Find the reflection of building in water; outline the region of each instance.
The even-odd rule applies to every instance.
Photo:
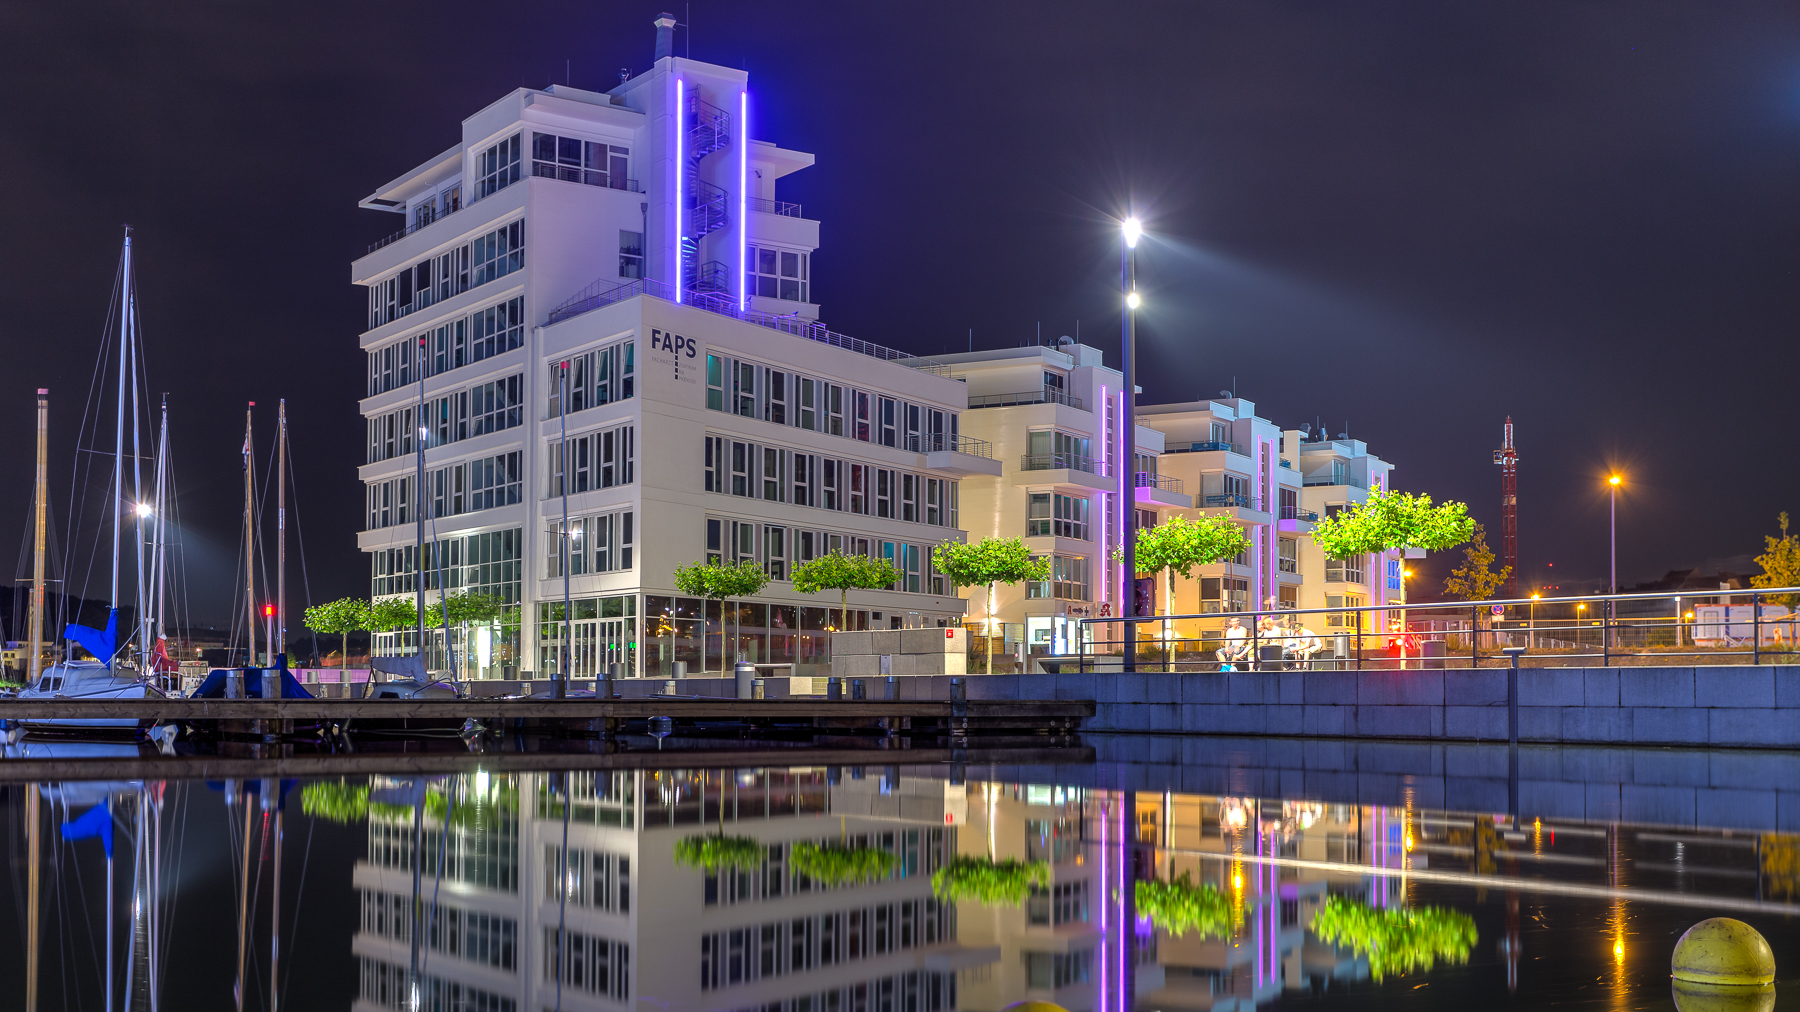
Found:
[[[559,918],[565,926],[561,1008],[617,1009],[648,1001],[665,1008],[799,1012],[939,1012],[956,1006],[956,970],[992,959],[993,953],[957,942],[957,912],[932,895],[931,874],[951,854],[964,819],[963,788],[932,779],[900,778],[897,766],[880,775],[853,768],[834,786],[825,768],[748,771],[628,771],[566,774],[570,807],[564,813],[562,775],[456,777],[421,795],[416,828],[411,808],[378,808],[369,815],[368,856],[354,871],[363,918],[352,948],[361,963],[361,1007],[410,1009],[414,910],[430,927],[418,939],[418,1009],[499,1012],[557,1007]],[[893,856],[890,874],[870,884],[827,887],[796,870],[796,844],[871,847]],[[688,836],[719,834],[752,839],[763,850],[758,867],[706,870],[678,864],[675,845]]]

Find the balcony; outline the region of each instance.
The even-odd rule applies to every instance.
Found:
[[[1136,472],[1131,479],[1136,490],[1134,496],[1138,503],[1149,503],[1191,509],[1194,500],[1184,493],[1184,482],[1179,479],[1148,472]]]
[[[1059,470],[1075,470],[1104,477],[1108,472],[1105,463],[1091,457],[1072,453],[1045,453],[1022,455],[1020,469],[1024,471]]]
[[[639,181],[611,175],[607,172],[545,161],[533,161],[531,175],[540,178],[548,178],[581,183],[586,185],[642,193]]]
[[[463,209],[460,204],[450,210],[427,217],[421,217],[410,225],[369,245],[365,256],[427,227],[450,217]]]
[[[1014,485],[1031,486],[1061,485],[1100,491],[1113,491],[1117,487],[1107,475],[1107,465],[1088,456],[1069,453],[1026,454],[1021,458],[1020,473],[1014,480]]]
[[[750,210],[796,218],[803,217],[800,204],[753,197],[747,199]]]
[[[1015,393],[980,395],[970,397],[968,401],[968,409],[987,408],[1050,403],[1063,404],[1075,408],[1085,410],[1083,400],[1057,388],[1046,387],[1041,390]]]
[[[1201,441],[1190,443],[1187,448],[1173,447],[1165,449],[1164,453],[1197,453],[1223,451],[1233,452],[1241,456],[1248,456],[1246,449],[1242,445],[1224,441]]]
[[[1283,506],[1280,511],[1280,520],[1297,520],[1309,523],[1316,523],[1319,515],[1313,511],[1300,509],[1296,506]]]
[[[929,470],[957,477],[969,477],[977,475],[999,477],[1003,471],[1000,462],[994,458],[991,442],[957,435],[941,434],[908,435],[904,440],[905,449],[925,454],[925,466]]]
[[[1303,483],[1304,487],[1345,487],[1365,489],[1365,485],[1361,484],[1346,476],[1333,476],[1331,477],[1307,477]]]
[[[1184,492],[1184,482],[1177,478],[1149,472],[1136,472],[1133,476],[1133,486],[1139,488],[1147,488],[1180,494]]]

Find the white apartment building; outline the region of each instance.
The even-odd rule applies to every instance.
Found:
[[[738,653],[757,663],[812,665],[825,657],[839,602],[794,593],[791,567],[834,548],[889,557],[905,576],[893,589],[850,594],[852,627],[960,624],[965,604],[929,565],[932,546],[961,538],[960,481],[1001,471],[987,446],[960,433],[967,391],[938,366],[826,330],[810,274],[821,226],[776,196],[776,179],[812,165],[813,156],[749,138],[756,111],[746,72],[672,56],[673,18],[659,19],[654,68],[602,93],[560,86],[517,89],[463,121],[459,143],[365,197],[360,206],[403,214],[405,227],[352,264],[352,281],[368,288],[367,375],[366,525],[358,546],[370,555],[373,596],[464,591],[492,595],[507,605],[501,620],[451,632],[470,677],[545,675],[562,668],[565,579],[571,601],[570,674],[588,678],[614,664],[637,676],[716,670]],[[764,595],[724,610],[675,593],[674,569],[707,558],[758,560],[772,580]],[[416,651],[410,631],[378,638],[383,650]],[[428,630],[425,652],[432,667],[445,667],[440,636]]]

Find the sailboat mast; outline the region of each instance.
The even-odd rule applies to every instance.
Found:
[[[246,429],[243,450],[244,472],[244,508],[246,603],[247,625],[246,630],[248,646],[247,666],[256,666],[256,603],[254,597],[254,534],[255,530],[253,476],[253,439],[252,413],[256,402],[250,402],[246,412]]]
[[[285,522],[287,447],[287,424],[284,398],[278,401],[278,428],[276,477],[278,502],[277,521],[277,562],[276,566],[277,596],[275,630],[276,641],[272,648],[275,653],[286,654],[285,639]]]
[[[142,493],[141,441],[140,430],[141,414],[138,397],[139,385],[138,365],[140,356],[138,347],[139,329],[137,324],[135,294],[129,303],[133,317],[131,359],[131,437],[133,453],[133,513],[135,526],[136,588],[134,603],[138,627],[139,675],[144,677],[148,675],[151,645],[148,636],[149,614],[146,578],[144,526],[146,506]]]
[[[116,611],[119,604],[119,557],[121,542],[122,462],[124,443],[125,388],[127,369],[130,321],[131,259],[131,242],[130,227],[126,226],[122,260],[118,390],[115,431],[115,457],[112,494],[113,512],[112,563],[110,607]],[[111,664],[111,658],[103,658],[107,663]]]
[[[168,449],[167,410],[167,393],[162,396],[155,478],[153,521],[154,525],[151,576],[154,606],[152,631],[154,639],[159,641],[166,637],[166,627],[164,623],[164,606],[166,594],[167,515]]]
[[[43,632],[43,610],[45,597],[47,514],[47,456],[48,388],[38,388],[37,396],[36,462],[33,531],[33,572],[30,605],[30,623],[28,673],[28,684],[37,684],[42,670]]]
[[[416,544],[414,574],[416,587],[418,657],[421,666],[420,677],[424,678],[425,658],[425,608],[424,599],[426,566],[423,550],[424,514],[427,500],[424,487],[424,468],[426,435],[424,385],[426,339],[421,335],[417,345],[418,357],[413,376],[418,387],[417,406],[414,414],[415,470],[413,494],[416,535]],[[446,588],[439,587],[440,596]]]

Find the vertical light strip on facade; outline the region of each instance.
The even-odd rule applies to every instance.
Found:
[[[747,261],[748,202],[749,150],[748,109],[747,89],[740,94],[740,114],[738,131],[740,152],[739,195],[739,258],[741,294],[739,307],[747,310],[750,306],[749,265]]]
[[[1099,832],[1099,879],[1100,883],[1099,912],[1099,927],[1101,934],[1099,953],[1098,1009],[1105,1012],[1108,995],[1108,964],[1106,948],[1108,919],[1106,898],[1109,884],[1108,872],[1107,794],[1100,792],[1097,799],[1097,808]]]
[[[684,80],[676,78],[676,106],[674,118],[675,185],[674,228],[674,270],[672,276],[672,285],[677,303],[682,302],[682,267],[683,245],[684,162],[683,151],[685,108]]]
[[[1111,516],[1107,509],[1107,492],[1098,492],[1102,504],[1101,549],[1098,565],[1101,602],[1104,603],[1110,600],[1110,579],[1105,574],[1110,565],[1110,554],[1105,520]],[[1110,453],[1110,447],[1105,430],[1111,411],[1107,388],[1103,383],[1099,388],[1101,409],[1100,422],[1102,430],[1100,441],[1103,473]]]

